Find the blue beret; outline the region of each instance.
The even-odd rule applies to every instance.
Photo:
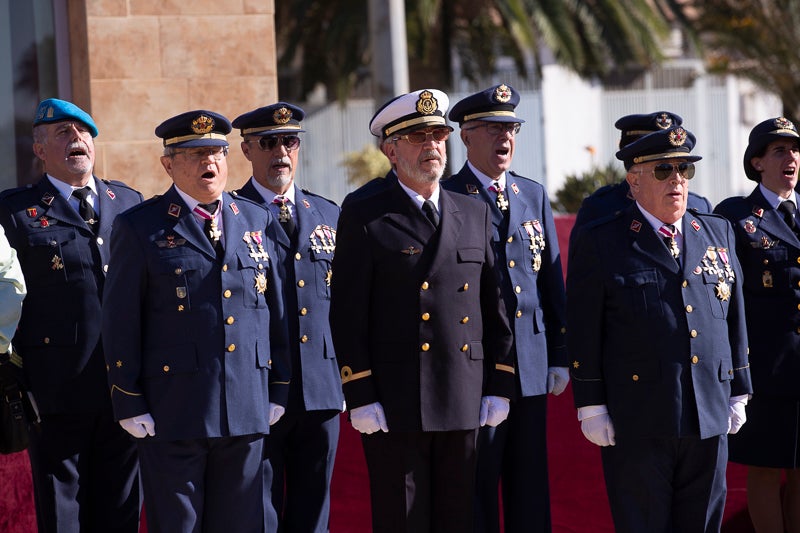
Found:
[[[624,163],[626,169],[630,169],[635,164],[658,160],[664,160],[680,158],[690,161],[697,161],[703,158],[690,154],[696,140],[694,135],[679,125],[666,130],[662,130],[645,135],[624,147],[616,153],[616,157]]]
[[[497,122],[522,123],[526,121],[517,118],[514,111],[520,100],[520,96],[510,85],[501,84],[489,88],[464,98],[454,105],[448,116],[450,120],[461,124],[473,120]]]
[[[761,182],[761,173],[755,170],[750,162],[752,158],[761,156],[766,146],[777,139],[784,137],[792,138],[796,140],[800,137],[794,123],[783,117],[769,119],[762,122],[755,126],[751,131],[749,137],[749,143],[745,151],[743,161],[745,173],[749,179],[757,182]]]
[[[164,146],[181,147],[214,146],[228,146],[226,135],[232,130],[231,124],[227,118],[222,115],[206,110],[193,110],[170,118],[160,124],[155,130],[155,135],[163,139]]]
[[[619,149],[643,136],[657,131],[669,129],[669,128],[682,125],[683,119],[678,115],[674,113],[663,111],[659,111],[648,114],[635,114],[623,116],[615,122],[615,127],[621,131],[621,137],[619,143]]]
[[[445,117],[449,104],[449,98],[444,92],[434,89],[423,89],[398,96],[385,103],[375,114],[371,120],[369,126],[370,132],[374,135],[385,139],[391,135],[405,130],[425,128],[429,126],[446,125]]]
[[[41,124],[51,123],[72,120],[76,120],[84,124],[88,127],[92,137],[98,136],[98,130],[91,116],[73,103],[66,101],[53,98],[43,100],[39,103],[33,125],[34,126]]]
[[[241,130],[241,136],[252,135],[263,136],[282,133],[300,133],[306,131],[301,128],[300,122],[306,114],[300,107],[283,102],[278,103],[253,110],[237,117],[232,121],[232,126]]]

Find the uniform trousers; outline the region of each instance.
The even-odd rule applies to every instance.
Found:
[[[110,405],[100,413],[43,414],[39,431],[32,431],[28,451],[31,462],[37,522],[39,533],[138,533],[141,502],[136,446],[130,437],[113,418]]]
[[[380,432],[361,436],[369,474],[373,531],[377,533],[462,533],[472,531],[477,430],[468,430],[433,432],[391,432]]]
[[[616,533],[708,533],[720,531],[726,495],[727,434],[703,439],[696,437],[636,439],[616,438],[616,446],[601,447],[601,456],[611,511]]]
[[[550,533],[551,525],[546,437],[547,395],[527,396],[513,402],[507,420],[496,427],[485,426],[479,429],[475,511],[475,533],[500,533],[498,494],[498,483],[502,486],[504,529],[505,533]]]
[[[148,533],[262,533],[264,526],[263,469],[270,467],[263,459],[263,434],[242,436],[168,441],[159,441],[145,438],[138,443],[148,529]]]

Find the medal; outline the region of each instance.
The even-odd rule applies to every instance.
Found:
[[[764,288],[772,288],[773,286],[773,280],[772,276],[771,271],[764,271],[762,274],[762,284]]]
[[[259,294],[264,294],[267,289],[267,278],[263,272],[259,272],[254,279],[254,287]]]
[[[64,266],[62,259],[58,255],[54,255],[52,259],[51,260],[51,269],[55,271],[56,270],[61,270],[65,267]]]
[[[718,299],[722,301],[728,301],[731,294],[729,285],[722,279],[720,279],[715,287],[715,293]]]

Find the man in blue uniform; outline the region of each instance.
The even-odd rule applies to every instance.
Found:
[[[99,132],[91,116],[70,102],[49,98],[39,104],[33,124],[34,152],[43,163],[45,174],[35,185],[5,191],[0,198],[0,221],[12,247],[16,248],[28,289],[18,330],[14,337],[14,348],[23,360],[25,376],[41,414],[40,431],[31,432],[30,453],[38,527],[40,532],[116,531],[138,533],[141,506],[136,447],[113,419],[101,342],[101,302],[109,258],[108,241],[116,215],[142,201],[141,194],[122,183],[94,177],[94,139]]]
[[[616,215],[590,224],[577,234],[571,246],[567,280],[568,349],[572,368],[573,393],[582,430],[587,439],[601,447],[601,454],[609,501],[617,532],[719,531],[726,495],[727,433],[735,433],[745,421],[745,405],[750,388],[741,269],[735,253],[734,233],[729,223],[720,216],[686,211],[688,180],[694,176],[694,136],[679,126],[645,135],[616,153],[624,163],[635,203]]]
[[[279,418],[286,404],[290,371],[279,259],[274,247],[274,221],[268,210],[252,202],[226,194],[229,120],[216,113],[197,109],[167,119],[154,131],[165,147],[161,162],[174,184],[164,193],[117,217],[111,243],[111,261],[103,307],[115,311],[104,316],[103,335],[114,412],[121,425],[138,441],[149,531],[263,532],[265,511],[263,495],[263,437]]]
[[[627,180],[618,183],[602,187],[584,199],[577,214],[572,233],[590,221],[598,219],[624,209],[634,201]],[[615,123],[615,127],[621,131],[619,145],[620,149],[641,137],[653,132],[665,130],[675,126],[681,126],[683,121],[680,116],[671,112],[659,111],[654,113],[644,114],[634,114],[623,116]],[[712,209],[710,202],[704,197],[690,191],[688,195],[687,208],[707,213]]]
[[[288,318],[292,365],[292,375],[286,412],[278,423],[273,426],[266,440],[267,452],[273,476],[268,489],[279,519],[279,531],[292,532],[322,533],[328,530],[330,507],[330,486],[339,435],[339,414],[343,409],[344,399],[329,326],[331,267],[336,241],[336,231],[339,209],[335,203],[295,186],[295,181],[301,142],[301,122],[305,115],[301,108],[283,101],[245,113],[233,120],[232,126],[240,129],[243,139],[241,149],[252,165],[253,176],[237,193],[269,208],[279,223],[277,244],[284,257],[286,312]]]
[[[458,174],[442,182],[444,189],[464,194],[489,206],[493,226],[492,243],[504,301],[514,334],[514,352],[516,363],[516,392],[507,421],[496,427],[482,427],[479,432],[475,511],[475,532],[499,532],[500,526],[497,491],[502,478],[504,526],[506,532],[547,532],[551,530],[546,440],[546,393],[562,393],[569,382],[565,341],[565,310],[564,283],[555,225],[546,191],[542,185],[510,171],[518,132],[523,121],[514,115],[520,96],[511,86],[500,84],[464,98],[451,109],[449,119],[460,124],[462,141],[467,149],[467,161]]]
[[[744,290],[754,394],[748,405],[748,423],[730,442],[730,460],[747,465],[747,488],[748,510],[756,531],[797,531],[800,526],[800,393],[796,378],[800,369],[800,294],[797,286],[800,279],[800,242],[796,211],[798,195],[796,190],[800,168],[800,136],[794,124],[782,116],[763,121],[752,129],[744,156],[744,173],[758,184],[747,197],[731,197],[719,204],[714,210],[731,221],[736,234],[738,256],[742,264]]]
[[[423,89],[397,97],[378,111],[371,121],[370,131],[384,141],[384,152],[396,170],[398,182],[370,196],[357,198],[344,207],[339,220],[337,248],[333,266],[331,325],[352,425],[361,433],[370,478],[373,530],[383,532],[471,532],[477,428],[485,424],[495,426],[505,419],[514,389],[514,369],[510,351],[512,338],[499,290],[490,239],[492,229],[488,207],[438,187],[446,162],[446,141],[452,129],[445,124],[448,95],[435,89]]]

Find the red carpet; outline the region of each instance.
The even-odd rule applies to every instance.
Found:
[[[554,533],[613,533],[613,528],[605,492],[598,448],[583,438],[572,403],[571,389],[559,396],[550,398],[548,412],[548,438],[553,526]],[[342,414],[342,430],[332,486],[332,504],[331,533],[368,533],[370,529],[369,495],[366,468],[359,436]],[[0,457],[0,533],[31,533],[36,532],[29,464],[26,452]],[[723,527],[723,533],[749,533],[753,531],[746,509],[745,468],[729,463],[728,472],[728,496]],[[565,262],[568,234],[575,217],[558,217],[556,223]]]

